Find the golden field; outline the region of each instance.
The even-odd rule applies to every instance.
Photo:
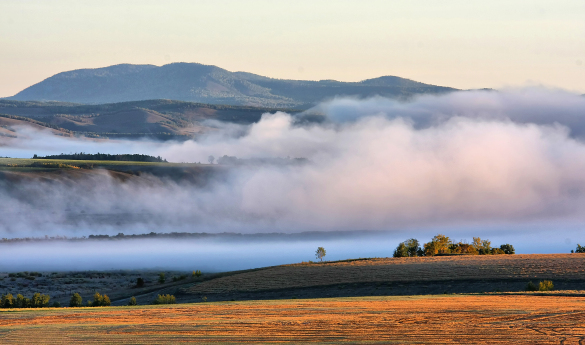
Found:
[[[447,295],[420,297],[370,297],[330,299],[204,303],[167,306],[6,310],[0,311],[0,344],[28,343],[33,344],[94,343],[104,344],[115,343],[149,344],[168,343],[243,343],[250,342],[273,343],[354,343],[439,344],[454,343],[477,344],[579,344],[585,342],[585,297],[519,295]]]

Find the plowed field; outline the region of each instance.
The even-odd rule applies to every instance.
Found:
[[[553,296],[458,295],[453,296],[350,298],[344,299],[291,300],[256,302],[211,303],[162,307],[90,308],[33,310],[0,311],[0,343],[58,344],[82,342],[103,344],[112,343],[145,343],[216,342],[241,343],[250,342],[273,343],[358,343],[437,344],[452,343],[477,344],[578,344],[585,341],[585,298]]]

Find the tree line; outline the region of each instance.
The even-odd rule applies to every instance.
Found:
[[[34,293],[32,297],[30,298],[25,297],[21,294],[17,294],[16,297],[9,293],[7,294],[3,294],[0,300],[0,307],[5,308],[38,308],[49,307],[50,296],[48,295],[38,293]],[[51,307],[60,307],[59,302],[55,302]]]
[[[400,243],[393,252],[393,257],[416,257],[454,254],[455,255],[488,255],[511,254],[515,254],[515,250],[513,246],[509,244],[502,244],[499,248],[491,246],[491,241],[487,240],[483,240],[479,237],[473,237],[472,243],[467,243],[463,241],[455,242],[445,235],[439,234],[432,238],[432,240],[426,243],[421,246],[417,239],[412,238]]]
[[[52,155],[48,155],[43,157],[40,157],[35,154],[32,159],[50,159],[73,160],[87,160],[110,161],[126,161],[149,162],[156,162],[167,163],[167,160],[160,157],[161,156],[156,157],[148,155],[140,154],[108,154],[102,153],[92,154],[80,152],[80,153]]]

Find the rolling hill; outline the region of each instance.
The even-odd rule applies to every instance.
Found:
[[[212,129],[205,123],[206,119],[243,124],[249,124],[258,121],[264,113],[282,110],[291,113],[296,113],[294,109],[277,109],[246,106],[214,105],[179,101],[161,100],[154,100],[94,105],[89,105],[59,102],[18,101],[0,100],[0,135],[10,136],[15,134],[11,128],[20,125],[32,126],[40,129],[44,127],[68,136],[76,134],[113,138],[118,137],[140,137],[147,136],[162,139],[172,139],[189,138]]]
[[[457,89],[426,84],[398,77],[388,76],[356,82],[343,82],[332,80],[313,81],[276,79],[245,72],[231,72],[215,66],[192,63],[173,63],[162,66],[123,64],[94,69],[82,69],[59,73],[23,90],[9,99],[24,101],[54,101],[90,104],[97,104],[160,99],[166,99],[214,104],[239,105],[266,107],[307,108],[322,100],[345,95],[349,96],[368,97],[377,95],[396,98],[407,98],[417,94],[450,92]]]

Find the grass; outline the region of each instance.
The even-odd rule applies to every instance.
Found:
[[[71,160],[49,159],[33,159],[11,158],[0,158],[0,166],[9,167],[12,165],[16,165],[20,167],[25,167],[35,163],[47,163],[69,165],[75,166],[85,164],[85,165],[102,166],[165,166],[163,167],[172,166],[185,166],[198,165],[200,164],[188,163],[171,163],[149,162],[121,161],[109,161],[87,160]]]
[[[527,255],[443,256],[439,257],[405,258],[379,258],[375,259],[288,265],[271,267],[265,269],[211,280],[195,285],[188,289],[188,293],[203,294],[241,292],[251,292],[276,289],[314,287],[338,284],[400,282],[426,282],[468,280],[507,280],[512,279],[541,280],[545,279],[560,280],[583,280],[585,276],[585,255],[577,254],[531,254]]]
[[[41,343],[50,344],[79,342],[96,343],[244,343],[249,342],[272,343],[431,343],[501,344],[516,343],[576,343],[585,337],[585,328],[582,323],[585,297],[572,298],[553,296],[446,295],[439,296],[371,297],[324,299],[205,303],[158,306],[10,310],[0,311],[0,340],[1,344],[26,343]]]

